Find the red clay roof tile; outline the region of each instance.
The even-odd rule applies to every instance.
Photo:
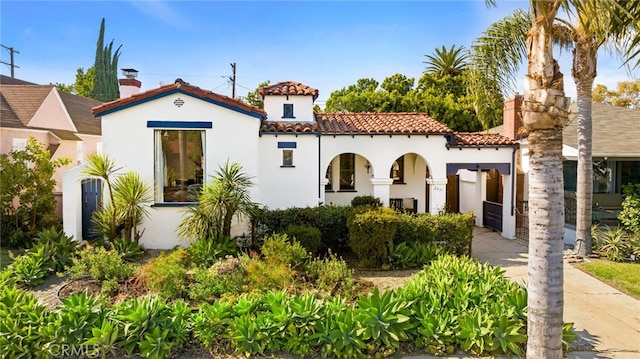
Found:
[[[284,122],[268,121],[264,121],[259,132],[278,133],[301,133],[318,132],[320,127],[315,123],[298,123]]]
[[[454,135],[454,139],[452,147],[476,147],[489,146],[493,147],[498,146],[518,146],[517,142],[507,137],[494,133],[477,132],[471,133],[462,133],[456,132]]]
[[[203,99],[208,99],[239,110],[248,113],[257,115],[262,118],[266,118],[266,114],[264,110],[235,99],[206,90],[200,88],[187,83],[178,78],[173,84],[164,85],[160,87],[146,91],[134,94],[128,97],[118,99],[93,108],[93,115],[97,117],[109,112],[116,111],[124,107],[147,100],[154,97],[169,93],[178,92],[182,92]]]
[[[316,113],[315,117],[323,133],[337,134],[341,133],[354,134],[438,134],[453,133],[453,130],[432,118],[427,113]]]
[[[263,97],[266,95],[296,95],[313,96],[314,101],[319,95],[319,91],[316,89],[300,83],[291,81],[287,81],[285,82],[281,82],[271,85],[266,86],[259,89],[259,94]]]

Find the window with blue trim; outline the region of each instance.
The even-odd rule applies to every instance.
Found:
[[[167,129],[163,130],[157,129],[155,133],[155,203],[186,202],[196,202],[198,194],[202,186],[204,177],[205,149],[205,130]]]
[[[293,104],[284,104],[283,107],[283,118],[295,118]]]

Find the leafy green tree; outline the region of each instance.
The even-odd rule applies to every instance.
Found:
[[[359,79],[357,83],[331,93],[324,109],[329,112],[425,112],[437,120],[458,131],[476,131],[482,128],[476,117],[473,104],[467,94],[465,77],[466,73],[454,76],[446,75],[441,77],[426,72],[418,81],[418,86],[414,87],[415,80],[398,73],[386,78],[381,85],[374,79]]]
[[[181,237],[191,239],[214,239],[223,236],[230,236],[232,220],[235,214],[238,218],[245,216],[253,216],[258,206],[252,201],[249,189],[253,184],[251,178],[245,174],[240,164],[227,161],[219,168],[211,182],[204,185],[198,199],[198,206],[187,209],[187,214],[182,220],[178,228],[178,233]]]
[[[90,97],[103,102],[111,101],[120,98],[119,89],[119,85],[117,75],[118,62],[122,45],[119,46],[112,55],[113,49],[113,39],[108,45],[104,45],[105,18],[102,18],[101,25],[97,45],[94,67],[95,71],[95,80],[93,89]]]
[[[55,86],[61,91],[78,95],[84,97],[91,98],[91,94],[94,87],[95,77],[95,67],[92,66],[88,68],[86,73],[84,72],[84,68],[78,68],[76,74],[76,78],[74,84],[70,85],[66,85],[61,83],[56,83]]]
[[[640,184],[631,184],[629,185],[623,186],[623,191],[625,198],[622,204],[623,209],[618,217],[626,230],[637,235],[640,234]]]
[[[617,89],[613,91],[609,91],[605,85],[599,84],[596,85],[593,90],[592,97],[593,101],[614,105],[614,106],[625,107],[633,109],[640,110],[640,79],[636,79],[635,81],[626,81],[618,82]]]
[[[40,143],[34,138],[30,136],[26,149],[0,155],[0,201],[2,224],[0,236],[4,245],[25,245],[24,241],[30,239],[41,229],[59,223],[59,219],[55,214],[56,201],[53,192],[55,181],[52,177],[56,170],[71,163],[71,159],[65,157],[52,160],[50,152],[44,148],[44,144]]]
[[[453,44],[449,50],[444,45],[440,48],[435,48],[435,54],[431,55],[424,55],[428,60],[423,62],[427,65],[425,72],[435,75],[436,77],[455,76],[462,74],[467,68],[467,59],[468,57],[467,52],[464,46],[457,47]]]
[[[264,108],[264,103],[259,93],[260,88],[267,86],[271,83],[268,79],[267,81],[261,82],[256,89],[256,90],[248,92],[247,97],[243,99],[246,103],[247,102],[252,105],[260,108]]]

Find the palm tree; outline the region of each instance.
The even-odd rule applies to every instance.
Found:
[[[568,100],[564,95],[563,75],[553,57],[552,48],[553,41],[562,41],[561,31],[553,24],[559,8],[563,6],[568,10],[585,8],[584,4],[577,0],[530,1],[531,13],[529,26],[523,29],[526,33],[526,51],[528,62],[528,71],[525,77],[525,93],[523,109],[524,128],[529,132],[530,166],[529,200],[530,206],[530,225],[528,279],[528,331],[527,358],[562,358],[561,340],[562,336],[563,298],[562,287],[563,283],[562,260],[564,216],[564,203],[561,156],[562,142],[562,130],[567,118]],[[501,69],[484,72],[496,77],[495,82],[502,85],[513,75],[511,66],[515,66],[516,71],[522,49],[504,48],[510,51],[497,52],[491,47],[491,37],[484,37],[473,49],[480,57],[479,61],[472,59],[472,64],[499,67],[507,62],[511,65]],[[615,1],[600,1],[601,10],[610,9],[620,20],[620,26],[638,26],[632,19],[638,13],[637,6],[625,4],[629,11]],[[478,71],[482,67],[472,67],[472,71]],[[476,52],[476,47],[480,47],[485,50]],[[495,5],[495,1],[489,0],[488,4]],[[475,95],[481,101],[483,97]]]
[[[107,186],[110,201],[111,202],[102,209],[108,208],[111,212],[108,218],[110,225],[109,231],[105,233],[110,233],[110,236],[116,234],[117,220],[117,212],[114,198],[112,185],[110,177],[121,168],[116,168],[114,161],[105,154],[100,154],[96,152],[93,152],[87,155],[87,167],[83,170],[82,174],[88,176],[104,180]],[[113,240],[114,238],[109,237],[108,240]]]
[[[467,69],[467,52],[463,46],[457,47],[453,44],[449,50],[444,45],[440,48],[435,48],[435,55],[424,55],[428,60],[422,62],[427,64],[425,72],[432,74],[439,78],[449,75],[450,76],[456,76],[461,74]]]
[[[194,239],[203,238],[215,239],[221,236],[230,236],[232,222],[234,215],[240,218],[253,215],[257,206],[251,199],[250,188],[253,184],[251,178],[244,173],[241,165],[227,161],[218,170],[210,183],[204,185],[198,199],[198,206],[189,208],[186,215],[182,220],[177,231],[181,237]]]
[[[576,20],[575,25],[568,21],[561,21],[566,30],[562,34],[569,37],[574,44],[572,73],[577,89],[577,127],[578,149],[576,232],[576,253],[584,255],[592,252],[591,238],[593,183],[592,138],[592,97],[593,81],[596,76],[597,52],[600,47],[608,45],[613,48],[621,39],[630,40],[640,52],[640,33],[635,28],[640,20],[638,16],[640,3],[633,1],[622,2],[613,5],[593,0],[589,1],[577,2],[573,11],[568,14]],[[627,57],[633,52],[633,45],[626,50]],[[625,56],[625,51],[620,51],[621,55]]]
[[[144,216],[148,217],[149,213],[144,205],[153,201],[153,193],[150,185],[144,182],[138,173],[130,171],[117,177],[113,184],[114,198],[117,210],[124,223],[124,236],[137,242],[142,234],[137,232],[137,226],[141,221]]]
[[[634,30],[633,26],[639,22],[638,11],[640,3],[591,0],[573,2],[566,8],[570,19],[576,18],[576,25],[568,21],[557,19],[553,26],[553,43],[563,48],[573,47],[573,62],[572,73],[577,89],[578,152],[576,253],[585,255],[591,252],[591,240],[590,236],[593,186],[591,115],[593,81],[596,75],[597,51],[602,45],[611,45],[612,49],[622,38],[639,46],[640,33]],[[493,90],[486,83],[498,83],[502,89],[510,89],[526,50],[523,40],[526,36],[531,15],[527,12],[517,9],[513,14],[494,24],[477,40],[472,49],[471,68],[475,70],[469,78],[476,79],[472,91],[484,106],[493,108],[498,106],[494,97],[486,95]],[[632,48],[617,51],[629,60]],[[484,112],[477,111],[482,123],[490,123]],[[495,53],[505,54],[496,60]]]

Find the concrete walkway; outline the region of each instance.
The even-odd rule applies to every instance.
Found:
[[[569,353],[568,358],[640,358],[640,302],[581,271],[565,261],[564,266],[564,322],[573,322],[576,332],[583,342],[590,344],[590,351]],[[472,255],[479,260],[503,267],[506,271],[505,276],[520,283],[526,283],[528,275],[527,270],[528,250],[526,243],[501,237],[497,232],[484,228],[475,228]]]

